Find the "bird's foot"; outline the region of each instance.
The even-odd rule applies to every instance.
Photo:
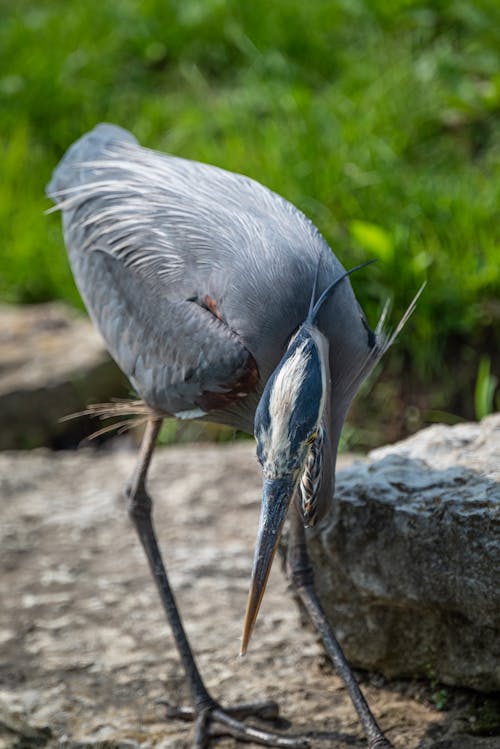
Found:
[[[264,746],[279,747],[286,749],[306,749],[309,745],[305,739],[288,737],[277,733],[267,731],[255,726],[241,722],[250,716],[267,721],[276,721],[279,717],[279,707],[274,701],[265,701],[253,703],[242,703],[225,709],[216,704],[198,710],[190,707],[177,707],[165,702],[167,708],[166,715],[167,719],[178,719],[195,722],[195,738],[192,749],[206,749],[212,737],[228,735],[238,740],[246,742],[253,742]]]

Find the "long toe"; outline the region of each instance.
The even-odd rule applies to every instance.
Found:
[[[269,700],[262,701],[239,703],[224,709],[227,714],[237,720],[245,720],[246,718],[253,717],[265,721],[275,721],[279,720],[279,705],[275,701]],[[169,720],[180,720],[188,722],[195,722],[199,715],[195,708],[190,706],[180,706],[174,705],[164,698],[156,702],[165,706],[165,717]]]
[[[195,733],[193,749],[208,749],[211,738],[223,736],[231,736],[238,741],[285,749],[306,749],[310,745],[306,739],[297,737],[291,737],[242,722],[246,718],[255,718],[265,721],[275,721],[279,719],[279,706],[273,701],[261,701],[253,703],[242,703],[226,708],[215,705],[199,711],[192,707],[177,707],[162,699],[161,703],[166,705],[166,718],[171,719],[178,719],[195,723]]]
[[[277,721],[279,718],[279,705],[275,701],[269,700],[264,701],[250,702],[233,705],[225,709],[225,712],[237,720],[243,720],[249,717],[253,717],[266,721]]]
[[[235,739],[247,742],[251,741],[264,746],[276,747],[280,747],[284,749],[307,749],[309,746],[309,742],[302,738],[290,737],[260,729],[241,722],[225,711],[220,709],[214,709],[211,715],[213,721],[217,724],[222,724],[225,730],[224,732],[234,737]]]

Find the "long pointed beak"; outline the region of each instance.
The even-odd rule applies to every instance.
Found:
[[[254,558],[251,582],[244,623],[240,655],[245,655],[252,634],[266,586],[272,564],[279,541],[289,505],[293,492],[293,481],[286,479],[264,480],[260,520]]]

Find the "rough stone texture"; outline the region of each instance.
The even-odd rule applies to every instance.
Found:
[[[101,337],[88,320],[60,303],[24,306],[0,305],[0,449],[76,443],[84,436],[95,430],[95,422],[84,419],[60,423],[59,418],[84,409],[89,403],[106,401],[113,397],[126,395],[129,389],[124,377],[106,352]]]
[[[88,449],[75,453],[52,453],[44,450],[0,455],[0,749],[24,749],[36,746],[51,749],[181,749],[191,745],[192,726],[166,720],[157,700],[188,701],[176,653],[141,551],[127,520],[120,489],[132,469],[135,453],[127,449],[96,453]],[[207,446],[159,450],[153,464],[150,485],[160,541],[167,560],[172,582],[209,688],[224,702],[261,697],[279,699],[284,718],[279,728],[289,734],[306,733],[314,749],[349,749],[366,746],[352,707],[340,680],[332,673],[312,632],[302,625],[278,564],[273,570],[248,657],[237,657],[259,511],[260,477],[253,443],[239,443],[225,447]],[[499,711],[494,702],[465,692],[405,682],[386,684],[380,678],[360,674],[366,696],[397,749],[498,749]],[[226,738],[215,744],[222,749],[235,749],[235,742]],[[447,712],[437,712],[435,704],[445,704]]]
[[[500,415],[494,415],[477,424],[431,427],[396,445],[372,451],[369,462],[358,463],[343,472],[337,490],[339,505],[334,520],[310,543],[317,567],[316,579],[324,604],[350,660],[359,666],[380,672],[389,677],[422,675],[447,683],[485,690],[500,690]]]

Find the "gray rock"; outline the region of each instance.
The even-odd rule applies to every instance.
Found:
[[[86,318],[60,303],[24,306],[0,305],[0,449],[29,447],[75,443],[96,429],[95,424],[89,425],[88,418],[60,423],[60,417],[83,410],[90,402],[100,402],[126,395],[129,389],[124,377],[109,356],[98,333]]]
[[[335,515],[311,540],[310,546],[316,567],[316,581],[324,606],[350,661],[357,666],[382,672],[385,676],[422,676],[446,683],[484,690],[500,690],[500,415],[492,416],[477,424],[431,427],[400,443],[371,452],[370,461],[357,463],[338,475],[337,495],[339,501]]]

